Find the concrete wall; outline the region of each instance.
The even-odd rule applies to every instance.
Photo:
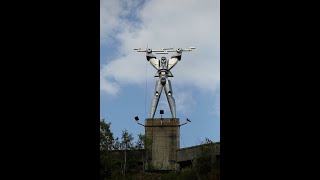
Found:
[[[220,142],[217,142],[210,145],[201,145],[184,148],[179,149],[177,152],[177,162],[179,162],[191,160],[195,160],[197,157],[201,152],[200,148],[202,147],[200,146],[210,146],[213,157],[214,156],[220,155]]]
[[[178,149],[176,151],[176,159],[174,159],[174,155],[173,154],[169,155],[164,152],[168,151],[164,149],[160,150],[154,149],[153,153],[157,153],[160,152],[160,156],[153,154],[155,164],[162,162],[161,158],[162,156],[165,160],[164,156],[168,155],[168,161],[164,163],[167,166],[159,170],[175,170],[189,166],[190,167],[192,166],[192,162],[196,163],[196,158],[200,155],[202,146],[211,146],[213,159],[214,161],[218,161],[220,154],[220,142],[217,142],[210,145],[201,145],[184,148]],[[141,170],[143,169],[143,165],[145,162],[145,151],[146,150],[143,149],[139,150],[128,150],[128,155],[127,162],[130,163],[136,163],[142,166],[140,168]],[[113,153],[113,157],[119,159],[119,161],[125,162],[124,161],[124,150],[113,150],[112,153]],[[148,158],[150,159],[152,163],[152,156]],[[171,164],[170,160],[172,160]],[[172,162],[176,161],[176,163]]]
[[[146,138],[151,140],[151,144],[149,146],[145,146],[148,152],[147,154],[147,158],[155,170],[177,170],[177,151],[180,147],[180,134],[179,125],[180,123],[178,118],[155,118],[153,119],[146,119],[145,124],[145,132]]]

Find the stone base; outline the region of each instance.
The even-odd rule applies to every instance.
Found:
[[[145,133],[146,137],[150,144],[146,144],[147,156],[147,161],[149,165],[146,170],[178,170],[177,157],[177,151],[180,147],[180,129],[179,125],[180,123],[178,118],[151,118],[145,120]]]

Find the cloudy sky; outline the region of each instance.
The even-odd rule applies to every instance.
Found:
[[[177,107],[177,117],[183,123],[187,117],[193,121],[181,127],[180,147],[197,145],[207,137],[215,142],[220,140],[220,0],[116,0],[100,0],[100,118],[105,118],[107,122],[111,122],[111,128],[115,136],[121,137],[121,131],[126,129],[133,134],[136,141],[138,132],[144,134],[144,128],[136,124],[134,117],[139,115],[140,123],[144,123],[144,119],[150,117],[150,106],[156,80],[154,76],[156,71],[147,60],[144,53],[135,52],[133,48],[140,48],[144,49],[147,47],[156,49],[168,47],[185,48],[192,46],[197,48],[191,52],[184,52],[181,60],[171,71],[175,77],[170,78]],[[164,109],[165,113],[163,117],[171,117],[170,111],[165,94],[162,94],[155,117],[160,117],[159,110]],[[171,53],[165,56],[170,57]],[[162,57],[159,53],[158,58]]]

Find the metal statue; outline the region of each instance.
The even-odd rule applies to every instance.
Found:
[[[172,95],[173,95],[171,84],[171,81],[167,79],[169,78],[167,77],[173,77],[173,76],[170,70],[177,64],[177,62],[181,60],[181,56],[183,51],[193,51],[191,50],[196,48],[195,47],[191,47],[186,49],[177,48],[179,49],[167,48],[162,48],[159,50],[153,50],[150,48],[145,49],[147,50],[141,50],[141,48],[135,49],[138,52],[146,52],[146,58],[157,71],[157,72],[154,77],[159,77],[159,78],[156,83],[155,89],[151,105],[151,118],[155,118],[154,117],[157,107],[161,94],[163,87],[165,91],[169,105],[172,116],[172,118],[176,118],[176,111],[175,100]],[[161,60],[157,59],[155,55],[151,53],[154,52],[157,54],[168,54],[168,52],[175,52],[175,54],[169,59],[168,60],[165,56],[161,57]]]

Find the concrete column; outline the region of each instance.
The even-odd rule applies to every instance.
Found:
[[[150,145],[146,144],[146,148],[147,152],[146,157],[150,164],[153,169],[148,170],[177,170],[178,166],[177,159],[177,151],[180,147],[180,123],[178,118],[149,118],[151,119],[146,119],[145,124],[145,134],[148,141],[149,139]]]

